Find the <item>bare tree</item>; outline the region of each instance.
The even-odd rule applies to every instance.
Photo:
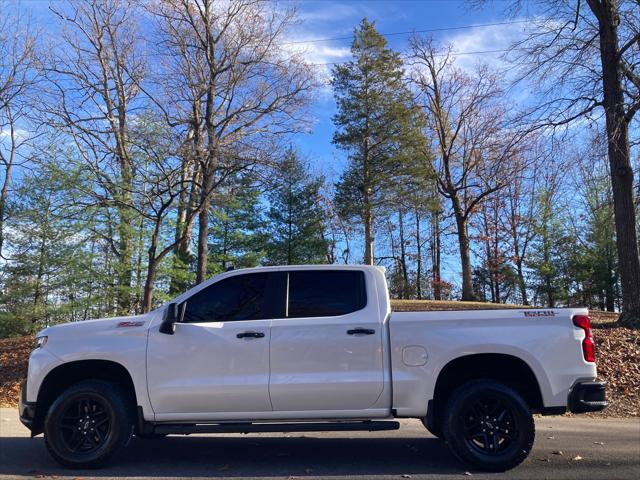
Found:
[[[29,110],[28,94],[36,82],[37,74],[35,67],[35,35],[30,25],[29,19],[17,12],[12,15],[5,15],[0,21],[0,164],[2,168],[2,180],[0,186],[0,258],[4,257],[3,252],[5,223],[12,171],[21,161],[19,157],[20,151],[26,144],[33,134],[20,127]]]
[[[116,269],[117,283],[117,310],[125,314],[131,310],[131,288],[133,261],[133,225],[134,211],[130,208],[135,171],[131,150],[130,131],[135,109],[140,107],[139,86],[144,74],[144,59],[140,57],[137,32],[137,0],[91,0],[71,2],[69,9],[58,10],[57,5],[51,9],[61,22],[62,32],[50,58],[45,61],[45,73],[52,91],[43,107],[49,125],[70,136],[85,164],[94,175],[96,182],[96,194],[107,208],[115,208],[117,214],[116,229],[118,234],[106,239],[118,260]]]
[[[298,128],[299,113],[306,104],[308,95],[314,84],[312,68],[298,57],[284,50],[280,43],[286,30],[295,19],[295,9],[276,9],[272,4],[253,0],[239,0],[219,3],[212,0],[161,0],[150,7],[157,20],[163,48],[167,56],[165,63],[171,89],[163,108],[171,124],[186,126],[193,175],[197,176],[200,187],[194,192],[199,211],[198,220],[198,249],[196,282],[201,283],[207,275],[209,208],[222,160],[241,143],[245,147],[270,136],[291,132]]]
[[[503,208],[502,223],[504,229],[507,233],[511,250],[511,255],[516,271],[516,278],[522,304],[529,305],[525,275],[525,267],[530,244],[535,235],[535,228],[534,217],[536,202],[537,169],[535,168],[530,172],[519,172],[505,188],[505,204]]]
[[[637,1],[623,0],[546,0],[540,18],[552,19],[533,22],[528,36],[511,47],[511,59],[521,67],[522,79],[534,80],[534,84],[541,93],[541,100],[527,117],[537,127],[558,129],[584,121],[598,121],[604,113],[607,136],[610,177],[613,192],[617,250],[622,288],[622,313],[619,321],[624,324],[640,326],[640,265],[634,196],[634,175],[631,160],[629,129],[640,107],[640,47],[640,6]]]
[[[511,131],[505,126],[506,114],[502,104],[503,94],[498,75],[484,66],[479,66],[472,75],[453,66],[450,49],[439,50],[431,38],[413,36],[410,41],[414,82],[420,93],[419,98],[427,114],[429,132],[436,138],[435,174],[440,194],[449,201],[455,219],[462,270],[462,300],[473,300],[475,296],[473,291],[469,233],[468,229],[469,219],[487,196],[505,187],[520,167],[515,154],[523,135]]]

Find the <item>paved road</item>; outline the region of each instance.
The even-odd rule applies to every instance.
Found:
[[[293,479],[310,480],[315,478],[438,479],[462,478],[471,474],[473,478],[508,479],[640,479],[640,420],[546,417],[537,419],[537,438],[533,452],[523,465],[505,474],[485,474],[469,472],[455,461],[442,442],[429,435],[419,422],[406,420],[399,431],[372,433],[364,432],[328,433],[299,435],[277,434],[174,436],[159,440],[132,440],[128,448],[110,465],[100,470],[86,471],[73,471],[60,468],[48,456],[41,436],[30,440],[27,431],[20,423],[15,409],[0,409],[0,478],[36,477],[77,478],[201,478],[212,477],[258,479]]]

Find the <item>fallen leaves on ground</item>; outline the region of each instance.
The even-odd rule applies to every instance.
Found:
[[[34,344],[34,337],[29,336],[9,339],[0,339],[0,406],[16,406],[19,398],[20,384],[26,378],[28,365],[28,359]]]
[[[609,407],[602,412],[593,413],[588,415],[625,417],[630,416],[640,416],[640,330],[618,327],[611,321],[605,323],[596,321],[593,325],[593,334],[596,345],[596,355],[599,378],[607,381],[607,395],[609,402]]]

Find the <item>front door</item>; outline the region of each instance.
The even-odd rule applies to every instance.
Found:
[[[174,335],[162,334],[155,328],[150,332],[147,356],[148,390],[152,406],[158,420],[177,420],[181,418],[225,418],[225,412],[268,412],[272,410],[268,392],[269,370],[270,316],[267,298],[273,273],[249,273],[228,276],[198,291],[186,300],[183,317],[176,325]]]
[[[364,272],[357,270],[320,270],[291,270],[288,274],[288,302],[285,317],[272,320],[271,330],[271,366],[270,395],[274,411],[345,410],[363,410],[372,407],[378,399],[384,387],[382,334],[374,288],[367,292]]]

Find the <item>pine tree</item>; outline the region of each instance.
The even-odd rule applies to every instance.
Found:
[[[402,151],[418,140],[418,119],[412,106],[412,96],[403,80],[402,62],[399,54],[389,48],[384,37],[377,32],[374,24],[365,18],[355,31],[351,50],[354,60],[335,67],[332,81],[338,112],[333,118],[336,129],[333,139],[335,145],[349,152],[349,166],[337,185],[335,202],[341,215],[347,219],[357,219],[364,229],[364,264],[374,264],[374,230],[377,211],[385,202],[385,188],[390,177],[402,164]]]
[[[567,278],[568,262],[575,248],[574,237],[568,234],[565,227],[569,222],[559,209],[555,207],[558,199],[553,189],[541,189],[538,198],[538,209],[535,226],[536,236],[533,242],[528,266],[532,272],[534,292],[538,303],[542,303],[552,309],[560,303],[566,303],[569,292]]]
[[[215,274],[224,271],[230,266],[239,267],[252,267],[258,265],[263,259],[263,246],[265,238],[262,232],[264,225],[264,209],[261,203],[261,193],[250,173],[246,171],[243,175],[230,177],[213,198],[210,213],[209,237],[212,239],[209,244],[209,260],[211,273]]]
[[[86,250],[87,240],[81,230],[82,224],[74,219],[69,204],[71,199],[67,196],[71,183],[80,184],[80,172],[64,172],[52,164],[39,167],[33,170],[32,175],[24,177],[15,193],[15,200],[12,206],[12,227],[8,234],[11,255],[3,268],[3,282],[0,299],[0,337],[31,333],[43,327],[60,322],[86,319],[85,313],[92,300],[88,294],[91,281],[91,254]]]
[[[324,234],[326,221],[325,213],[319,204],[319,194],[323,179],[311,179],[309,173],[294,151],[289,149],[267,196],[271,207],[267,214],[267,231],[269,239],[266,246],[266,264],[309,264],[326,263],[329,246]]]

